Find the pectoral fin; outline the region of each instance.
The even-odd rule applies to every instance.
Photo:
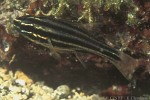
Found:
[[[48,39],[49,47],[50,53],[48,54],[56,59],[56,60],[61,61],[61,57],[59,53],[58,54],[52,44],[50,39]]]

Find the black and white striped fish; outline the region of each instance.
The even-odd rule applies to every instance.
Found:
[[[105,44],[98,41],[91,37],[92,36],[87,35],[88,32],[86,30],[82,29],[77,26],[73,25],[70,23],[66,22],[63,20],[47,17],[40,17],[26,16],[22,16],[24,17],[20,17],[14,20],[14,26],[17,31],[23,36],[31,41],[35,43],[43,46],[50,49],[52,52],[56,52],[57,50],[71,52],[87,52],[101,56],[106,57],[109,61],[113,63],[123,75],[126,79],[130,80],[134,71],[134,70],[137,66],[137,60],[136,60],[124,53],[114,49]]]

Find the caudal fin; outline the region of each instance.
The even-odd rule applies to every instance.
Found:
[[[139,65],[139,60],[137,59],[135,59],[128,55],[122,52],[121,52],[119,56],[121,60],[119,61],[113,61],[113,63],[122,74],[127,80],[131,80],[135,71]]]

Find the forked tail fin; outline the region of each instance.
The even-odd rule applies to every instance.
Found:
[[[139,65],[139,60],[137,59],[135,59],[128,55],[123,52],[120,52],[119,56],[121,60],[119,62],[118,60],[116,61],[117,60],[113,61],[112,62],[122,74],[127,80],[131,80],[136,69]]]

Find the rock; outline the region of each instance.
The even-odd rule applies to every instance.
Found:
[[[56,92],[57,90],[58,94],[65,96],[68,96],[70,93],[70,88],[66,85],[62,85],[58,87],[57,86]]]
[[[23,86],[25,86],[25,81],[22,79],[16,79],[15,81],[18,85]]]

